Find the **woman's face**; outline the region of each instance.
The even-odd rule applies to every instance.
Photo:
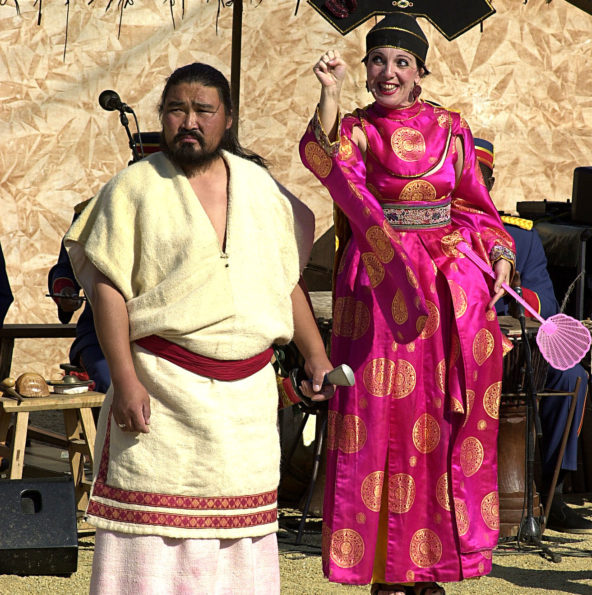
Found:
[[[413,91],[415,84],[420,82],[420,74],[415,57],[411,54],[403,50],[392,48],[376,48],[369,53],[366,66],[367,70],[367,86],[377,102],[386,108],[395,108],[406,107],[414,102]]]

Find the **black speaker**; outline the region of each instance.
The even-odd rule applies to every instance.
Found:
[[[0,480],[0,574],[35,575],[69,575],[77,570],[78,549],[74,484],[71,478],[41,478],[22,480]]]
[[[575,222],[589,225],[592,224],[592,167],[578,167],[574,169],[572,193],[572,206],[571,219]]]

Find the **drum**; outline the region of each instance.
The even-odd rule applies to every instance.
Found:
[[[498,456],[498,479],[500,522],[500,538],[516,536],[522,519],[526,514],[525,488],[526,483],[526,397],[527,377],[525,353],[525,346],[521,333],[519,321],[511,317],[499,317],[500,328],[504,334],[513,343],[513,349],[504,356],[502,388],[499,417]],[[530,346],[535,391],[539,393],[544,387],[548,364],[543,358],[536,343],[536,333],[540,325],[535,320],[527,320],[527,339]],[[533,484],[534,498],[533,507],[535,516],[542,516],[542,509],[536,488]]]

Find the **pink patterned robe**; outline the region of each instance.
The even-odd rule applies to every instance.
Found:
[[[494,310],[487,310],[493,283],[454,247],[464,238],[484,260],[513,259],[513,242],[505,232],[477,167],[471,131],[460,114],[417,101],[412,107],[389,111],[375,104],[345,117],[339,125],[339,140],[330,144],[315,115],[299,145],[302,161],[328,189],[353,232],[346,246],[341,245],[335,280],[332,356],[333,364],[347,363],[355,370],[356,386],[340,389],[329,405],[328,456],[323,535],[324,574],[333,582],[365,584],[378,579],[390,582],[456,581],[489,573],[498,536],[497,451],[498,410],[502,372],[502,338]],[[362,126],[368,141],[366,164],[351,137],[353,126]],[[464,146],[464,168],[460,182],[455,187],[456,137]]]

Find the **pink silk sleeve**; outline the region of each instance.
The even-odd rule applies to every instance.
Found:
[[[403,248],[397,241],[378,201],[366,188],[366,167],[360,151],[351,140],[351,125],[340,126],[340,137],[339,142],[329,144],[326,138],[323,146],[317,139],[321,137],[320,125],[316,118],[311,121],[300,143],[300,155],[303,163],[321,182],[329,191],[333,199],[348,219],[354,237],[376,298],[387,319],[396,318],[394,335],[400,343],[407,343],[415,339],[422,330],[427,318],[427,309],[422,291],[411,284],[417,277]],[[396,310],[397,316],[391,314]]]

